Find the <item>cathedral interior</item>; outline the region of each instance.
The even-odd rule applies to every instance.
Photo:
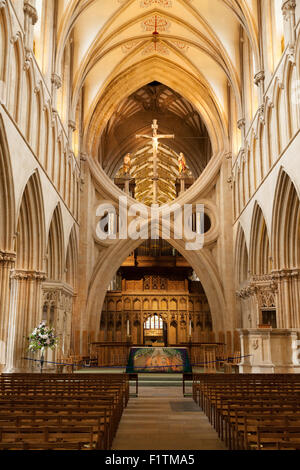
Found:
[[[218,362],[234,363],[232,369],[242,374],[296,374],[300,373],[300,43],[300,0],[43,0],[0,0],[0,374],[36,373],[39,353],[28,351],[28,338],[41,322],[54,329],[58,339],[56,348],[45,347],[44,372],[56,374],[57,364],[66,363],[78,368],[88,363],[100,367],[125,366],[131,348],[188,348],[191,362],[217,363],[207,370],[214,373]],[[188,205],[193,210],[186,218],[169,217],[169,234],[162,220],[165,209],[176,206],[181,215]],[[202,246],[189,250],[189,237],[184,225],[186,221],[194,235],[202,235]],[[154,235],[145,221],[152,217],[153,206],[160,216]],[[126,200],[128,211],[124,221],[121,202]],[[193,209],[197,206],[203,209],[201,216]]]

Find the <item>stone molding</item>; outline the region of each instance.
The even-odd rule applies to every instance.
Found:
[[[0,249],[0,263],[10,263],[8,262],[14,263],[16,260],[16,254],[15,252],[11,252],[1,251]]]
[[[44,272],[39,271],[23,270],[12,270],[11,275],[11,279],[19,280],[40,281],[45,281],[46,279],[46,273]]]

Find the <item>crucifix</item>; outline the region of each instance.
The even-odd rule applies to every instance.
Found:
[[[153,150],[153,204],[157,204],[157,192],[158,172],[158,147],[159,139],[174,139],[175,135],[174,134],[170,135],[166,135],[160,134],[157,133],[158,129],[157,121],[158,120],[154,119],[152,124],[153,134],[152,136],[146,135],[136,135],[136,138],[143,138],[150,139],[152,140]]]

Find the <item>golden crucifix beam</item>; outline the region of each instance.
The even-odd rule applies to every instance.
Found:
[[[158,144],[160,139],[174,139],[176,135],[172,134],[168,135],[158,134],[158,126],[156,118],[155,120],[154,118],[152,126],[153,134],[152,136],[146,135],[136,135],[136,138],[143,138],[147,139],[152,140],[153,156],[153,204],[157,204],[157,193],[158,185],[157,187],[158,177],[158,170],[157,172],[158,164]]]

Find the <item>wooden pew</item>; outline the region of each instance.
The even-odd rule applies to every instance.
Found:
[[[51,436],[55,430],[63,429],[64,435],[58,439],[62,439],[70,433],[70,437],[65,443],[80,446],[80,442],[66,442],[73,439],[77,440],[80,436],[79,429],[90,429],[93,434],[93,448],[106,449],[110,448],[125,406],[127,406],[129,395],[129,381],[126,374],[40,374],[2,374],[0,378],[0,428],[5,431],[14,430],[11,435],[18,435],[21,431],[24,435],[26,429],[31,429],[33,425],[37,430],[29,444],[24,441],[25,447],[31,444],[46,446],[44,431],[49,428]],[[6,448],[10,443],[4,442],[2,437],[2,448]],[[84,443],[90,447],[90,443]],[[27,433],[26,438],[31,435]],[[36,437],[38,442],[34,443]]]
[[[275,425],[280,426],[278,433],[284,429],[290,432],[288,439],[298,445],[297,427],[300,423],[300,378],[298,374],[214,374],[193,374],[193,398],[207,415],[210,421],[217,431],[220,437],[230,449],[258,449],[258,430],[262,425],[266,425],[263,431],[267,434],[266,428],[273,429]],[[277,434],[265,436],[261,434],[259,439],[275,438],[271,445],[273,449],[282,443]],[[263,443],[263,448],[267,447]]]

